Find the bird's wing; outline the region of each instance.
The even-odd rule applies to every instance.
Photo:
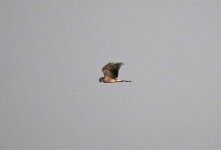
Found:
[[[114,79],[118,77],[119,70],[120,68],[123,64],[124,63],[118,62],[116,63],[109,63],[105,65],[102,69],[102,71],[104,74],[104,76],[109,76],[109,77]]]

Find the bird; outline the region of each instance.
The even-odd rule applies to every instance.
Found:
[[[104,67],[103,65],[102,71],[104,75],[104,77],[100,77],[99,80],[100,84],[101,82],[106,83],[110,83],[125,82],[133,82],[131,81],[125,80],[121,80],[117,78],[119,73],[119,70],[123,64],[122,62],[111,62],[107,63]]]

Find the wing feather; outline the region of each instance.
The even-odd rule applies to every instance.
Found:
[[[120,67],[124,64],[121,62],[117,62],[115,63],[109,63],[105,65],[102,69],[102,71],[104,74],[104,76],[109,76],[109,77],[114,79],[118,77]]]

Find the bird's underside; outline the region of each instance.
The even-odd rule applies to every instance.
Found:
[[[121,80],[117,78],[118,76],[120,67],[124,64],[120,62],[115,62],[117,63],[109,63],[105,65],[102,69],[102,71],[104,75],[104,77],[101,77],[99,80],[99,82],[108,83],[126,82],[130,82],[132,81],[125,80]]]

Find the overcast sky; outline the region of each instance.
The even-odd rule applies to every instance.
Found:
[[[10,1],[2,0],[0,7],[0,107],[0,150],[8,149],[12,150],[23,149],[35,150],[40,149],[98,149],[102,150],[109,149],[138,149],[159,150],[204,149],[211,150],[220,148],[220,136],[219,53],[219,33],[219,0],[140,0],[136,1],[128,0],[114,0],[110,1],[98,0],[30,0]],[[120,69],[119,79],[133,80],[131,83],[101,84],[97,80],[102,76],[101,67],[111,61],[121,61],[126,64]]]

